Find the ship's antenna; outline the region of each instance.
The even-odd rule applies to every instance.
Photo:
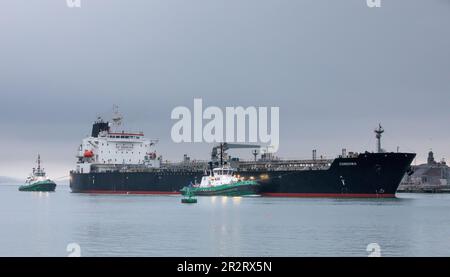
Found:
[[[41,171],[41,167],[40,164],[41,162],[40,158],[40,154],[38,154],[38,158],[37,161],[38,165],[37,170],[39,173]]]
[[[113,115],[112,120],[114,125],[118,127],[121,126],[123,117],[121,113],[119,111],[119,107],[117,105],[113,105]]]
[[[379,127],[373,131],[376,133],[377,145],[377,153],[381,153],[382,152],[381,143],[381,139],[383,132],[384,134],[384,130],[381,125],[380,123],[379,126]]]
[[[220,143],[220,166],[223,167],[223,158],[224,144],[222,143]]]
[[[258,152],[259,151],[255,149],[255,151],[254,149],[252,153],[254,157],[254,161],[256,162],[257,160]]]

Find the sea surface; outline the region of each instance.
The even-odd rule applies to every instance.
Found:
[[[224,197],[198,197],[198,204],[180,204],[181,196],[71,194],[68,186],[58,186],[55,193],[18,192],[18,185],[1,185],[0,187],[0,256],[203,256],[367,256],[373,252],[382,256],[450,256],[450,194],[398,194],[398,199],[322,199],[243,197],[238,198]]]

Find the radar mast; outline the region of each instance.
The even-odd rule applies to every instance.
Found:
[[[381,139],[383,132],[384,134],[384,130],[381,125],[381,124],[378,125],[380,126],[376,129],[374,131],[376,135],[377,143],[377,153],[382,153],[383,151],[381,147]]]

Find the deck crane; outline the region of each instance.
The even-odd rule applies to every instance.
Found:
[[[245,144],[225,143],[220,143],[220,144],[212,148],[211,159],[212,163],[214,163],[218,161],[216,160],[220,160],[220,164],[222,167],[225,152],[230,149],[259,149],[262,147],[259,145]]]

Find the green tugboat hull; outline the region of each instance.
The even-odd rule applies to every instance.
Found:
[[[40,181],[42,182],[38,182],[31,184],[27,185],[23,185],[19,187],[19,191],[34,191],[51,192],[55,191],[56,185],[54,182],[50,181]]]
[[[236,196],[255,195],[259,193],[259,184],[255,181],[243,181],[232,184],[229,184],[211,187],[191,187],[189,188],[192,194],[196,196]],[[187,187],[186,187],[181,190],[182,195],[186,195]]]

